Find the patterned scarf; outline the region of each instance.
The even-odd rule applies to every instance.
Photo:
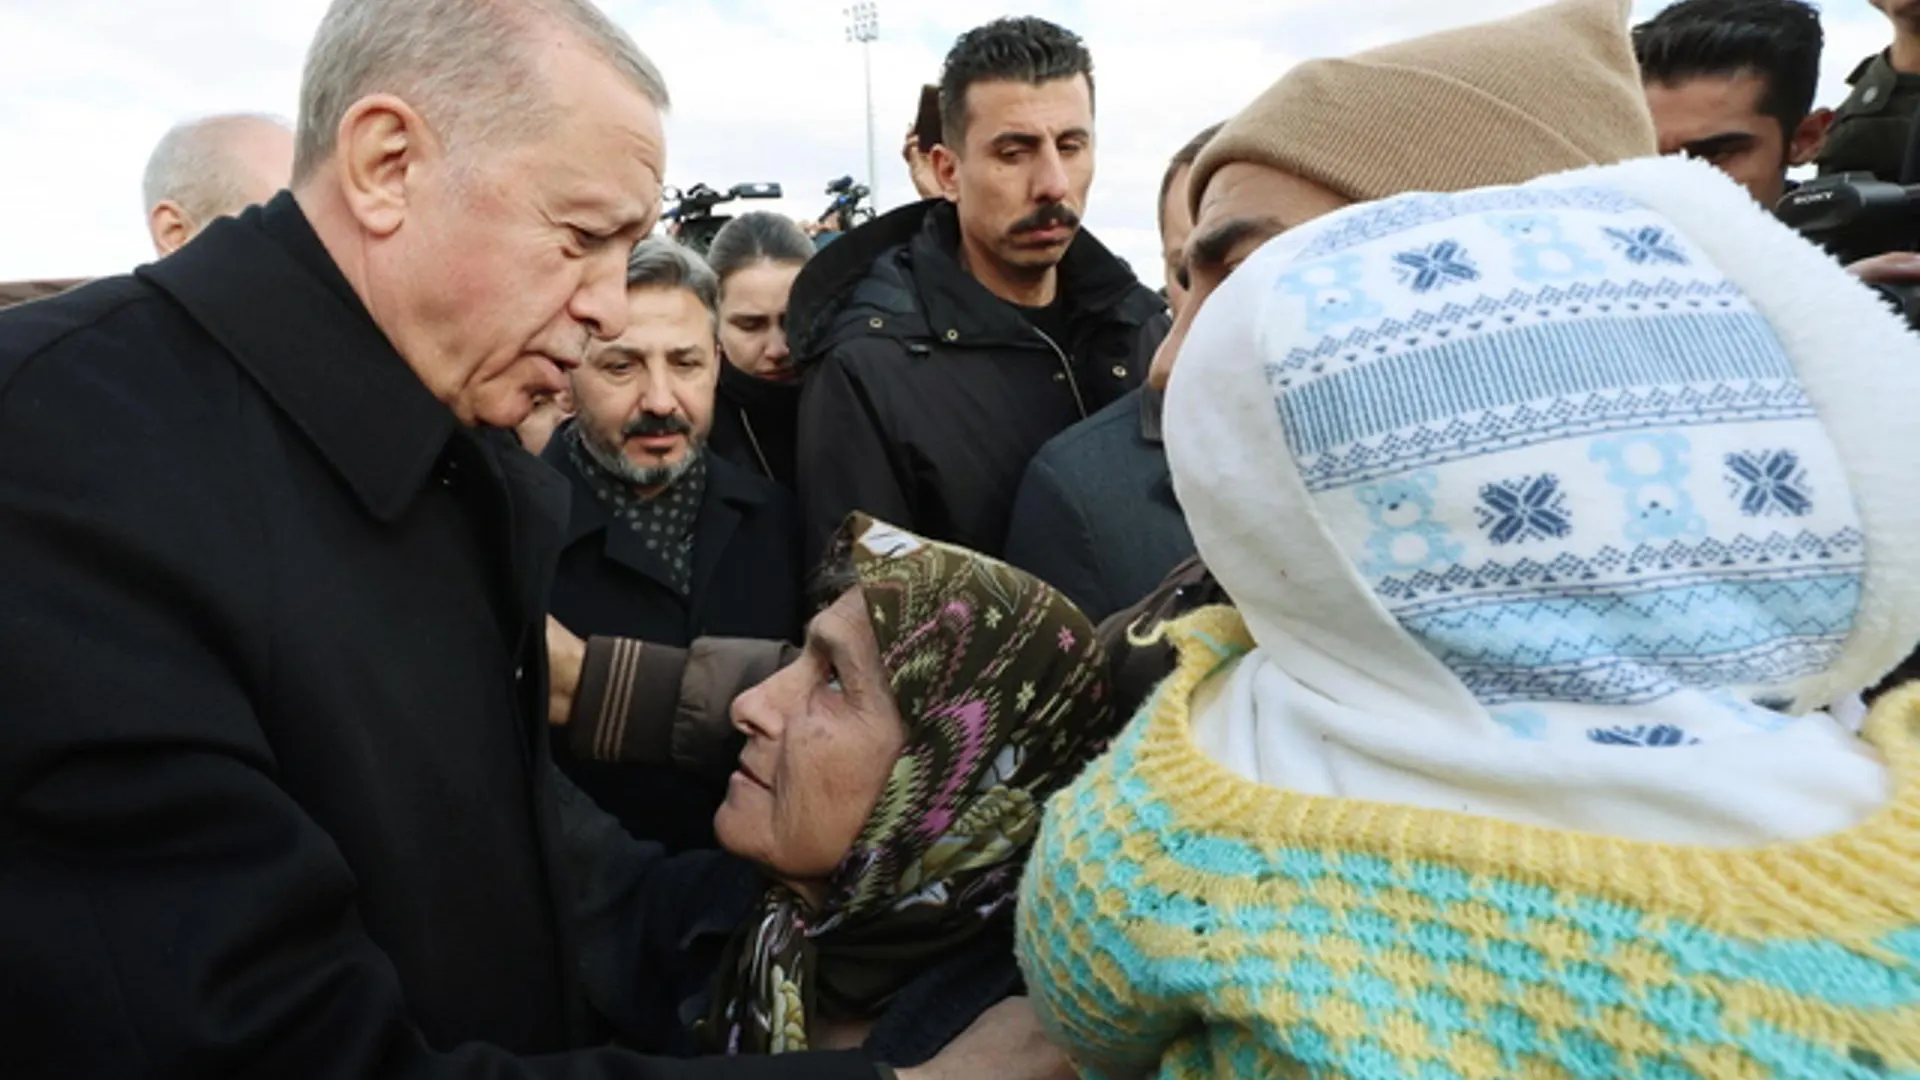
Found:
[[[865,828],[831,880],[827,900],[816,912],[785,887],[770,888],[756,916],[729,945],[702,1038],[713,1051],[742,1055],[806,1050],[810,1016],[850,1019],[873,1016],[916,974],[961,946],[1013,904],[1018,879],[1046,797],[1075,776],[1115,732],[1103,652],[1088,621],[1068,600],[1033,577],[973,552],[936,544],[856,514],[838,535],[838,549],[850,552],[898,708],[909,729],[908,741]]]
[[[694,445],[686,471],[661,492],[648,499],[636,494],[631,483],[613,474],[599,464],[584,443],[580,424],[577,420],[564,430],[569,456],[615,524],[623,524],[641,536],[658,573],[682,596],[690,594],[694,561],[693,555],[699,514],[703,504],[708,468],[704,446]]]

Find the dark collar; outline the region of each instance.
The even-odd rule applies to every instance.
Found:
[[[1868,57],[1859,64],[1850,75],[1847,81],[1852,91],[1843,107],[1847,113],[1854,115],[1872,115],[1881,113],[1890,107],[1898,91],[1909,90],[1920,83],[1920,75],[1904,74],[1893,68],[1888,50]]]
[[[1037,343],[1035,332],[1016,306],[994,295],[961,265],[958,214],[951,204],[937,201],[928,207],[921,229],[910,246],[914,275],[928,325],[936,336],[957,344]],[[1077,234],[1058,267],[1058,295],[1076,332],[1087,323],[1114,320],[1138,324],[1149,316],[1145,307],[1125,303],[1137,293],[1151,297],[1125,263],[1084,229]]]
[[[828,345],[839,315],[850,304],[857,288],[875,272],[879,263],[895,259],[921,232],[925,219],[939,200],[927,200],[902,206],[854,229],[818,253],[803,266],[790,291],[786,328],[789,346],[803,363]]]
[[[314,444],[374,517],[388,524],[398,519],[418,495],[459,424],[449,409],[433,396],[381,332],[326,251],[290,194],[283,192],[265,206],[248,209],[237,219],[221,219],[173,256],[136,273],[173,297],[223,346]]]
[[[1143,440],[1149,444],[1158,446],[1164,443],[1163,424],[1164,394],[1150,386],[1142,386],[1139,392],[1141,400],[1140,434]]]
[[[1889,53],[1884,52],[1871,55],[1862,59],[1850,73],[1845,80],[1850,87],[1856,86],[1871,73],[1877,64],[1890,68],[1890,64],[1887,59]]]
[[[716,397],[756,412],[765,409],[790,409],[797,412],[802,382],[798,380],[783,382],[761,378],[742,370],[729,362],[721,362]]]
[[[878,1017],[862,1048],[869,1058],[909,1067],[927,1063],[996,1004],[1022,992],[1010,918],[1002,914],[988,923],[974,939],[930,964],[897,992]],[[692,911],[677,941],[679,956],[704,959],[711,975],[690,998],[680,1002],[679,1015],[686,1030],[708,1011],[716,985],[726,974],[719,967],[726,945],[756,913],[768,883],[756,870],[744,864],[700,883],[699,901],[684,901]],[[695,858],[734,860],[732,856],[702,853],[674,859],[675,866],[692,865]]]
[[[611,521],[602,504],[567,452],[564,438],[568,427],[578,422],[571,420],[556,430],[540,458],[567,479],[572,492],[570,512],[564,542],[567,547],[608,528]],[[767,502],[771,484],[716,454],[708,447],[706,490],[701,510],[696,542],[704,538],[708,519],[715,507],[727,507],[739,512],[749,512]]]

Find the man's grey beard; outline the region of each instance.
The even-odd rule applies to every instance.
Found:
[[[581,444],[593,461],[603,470],[615,478],[642,490],[660,489],[672,486],[691,470],[705,451],[702,441],[689,438],[687,452],[679,462],[670,465],[642,466],[634,463],[621,449],[604,447],[583,423],[580,428]]]

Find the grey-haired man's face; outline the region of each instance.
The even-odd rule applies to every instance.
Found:
[[[684,473],[698,454],[710,430],[719,371],[713,315],[695,293],[685,288],[650,287],[628,290],[628,323],[617,339],[593,346],[585,364],[572,375],[573,398],[583,437],[602,465],[643,491],[665,487]]]
[[[360,226],[358,262],[369,308],[390,340],[429,389],[467,425],[517,427],[541,400],[567,388],[566,372],[578,366],[589,342],[615,340],[627,327],[626,264],[633,247],[657,221],[661,177],[665,170],[664,132],[658,108],[585,43],[560,34],[539,51],[538,64],[557,119],[531,138],[505,137],[448,145],[418,111],[391,95],[370,95],[348,111],[335,161],[323,163],[312,184],[340,185]]]

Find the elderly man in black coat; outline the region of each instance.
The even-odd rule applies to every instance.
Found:
[[[501,435],[578,362],[587,341],[624,330],[626,252],[654,225],[661,182],[665,91],[652,64],[586,0],[334,0],[315,40],[304,83],[294,192],[219,224],[166,262],[0,315],[0,991],[0,1077],[269,1077],[874,1077],[884,1069],[855,1054],[674,1063],[615,1048],[621,1002],[648,973],[604,962],[635,935],[671,877],[656,848],[631,842],[559,777],[547,752],[542,618],[566,498],[564,485]],[[1033,1051],[1032,1017],[1005,1010],[915,1076],[1044,1075],[1061,1061]],[[979,1060],[995,1044],[1019,1049],[1009,1060]]]

